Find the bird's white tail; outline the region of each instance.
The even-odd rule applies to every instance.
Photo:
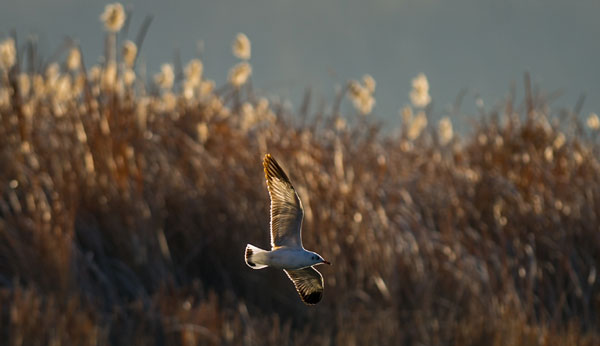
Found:
[[[263,263],[262,259],[264,258],[263,254],[267,253],[268,251],[259,248],[250,244],[247,244],[245,252],[245,261],[247,265],[253,269],[261,269],[267,267],[267,265]]]

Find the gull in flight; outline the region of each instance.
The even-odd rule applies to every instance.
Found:
[[[247,265],[254,269],[260,269],[268,267],[283,269],[293,283],[303,302],[310,305],[316,304],[322,299],[324,286],[322,275],[312,266],[324,263],[331,264],[318,254],[304,249],[301,238],[301,229],[304,212],[301,201],[285,172],[271,155],[267,154],[264,159],[263,163],[269,195],[271,200],[270,215],[271,251],[264,250],[252,245],[248,244],[245,251],[245,260]]]

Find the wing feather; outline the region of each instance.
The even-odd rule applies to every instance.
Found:
[[[270,213],[271,243],[272,248],[283,246],[292,247],[302,247],[301,234],[301,229],[304,212],[301,202],[295,190],[285,172],[271,155],[267,154],[264,159],[263,164],[269,193],[271,201]]]
[[[319,271],[318,271],[313,267],[307,267],[297,270],[284,270],[293,283],[303,302],[308,305],[313,305],[318,303],[322,299],[324,288],[323,278]]]

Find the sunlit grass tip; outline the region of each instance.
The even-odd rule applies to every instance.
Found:
[[[440,143],[440,144],[445,145],[451,141],[453,137],[453,129],[451,120],[447,117],[443,117],[439,122],[438,127],[438,132]]]
[[[115,33],[120,31],[126,19],[126,14],[123,6],[119,3],[113,3],[111,4],[107,4],[104,11],[100,17],[101,20],[104,24],[105,30]]]
[[[126,40],[123,44],[122,48],[122,52],[123,60],[124,61],[126,66],[131,68],[134,65],[137,54],[138,48],[137,50],[137,45],[133,42],[129,40]]]
[[[75,71],[79,69],[81,62],[81,54],[79,49],[75,47],[69,51],[69,54],[67,58],[67,68],[72,71]]]
[[[245,84],[252,73],[252,68],[250,64],[246,62],[241,62],[231,68],[229,72],[228,79],[229,83],[234,87],[238,88]]]
[[[600,119],[596,113],[591,113],[588,117],[586,121],[587,126],[591,129],[593,130],[597,130],[600,129]]]
[[[409,95],[412,103],[416,107],[423,108],[427,106],[431,101],[431,97],[429,93],[429,83],[427,78],[424,73],[420,73],[419,75],[412,80],[412,89]]]
[[[243,33],[238,33],[236,36],[232,46],[232,51],[235,56],[240,59],[245,60],[250,59],[251,55],[251,44],[249,38]]]
[[[155,83],[162,89],[171,89],[173,85],[174,81],[174,72],[172,64],[161,64],[161,72],[155,74],[154,79]]]
[[[14,64],[16,60],[16,52],[15,43],[12,38],[8,38],[0,43],[0,67],[6,70],[10,69]]]

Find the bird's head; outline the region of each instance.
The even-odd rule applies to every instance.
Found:
[[[310,252],[310,257],[311,261],[315,264],[322,264],[322,263],[326,264],[331,265],[331,263],[322,258],[319,254],[312,252],[311,254]]]

